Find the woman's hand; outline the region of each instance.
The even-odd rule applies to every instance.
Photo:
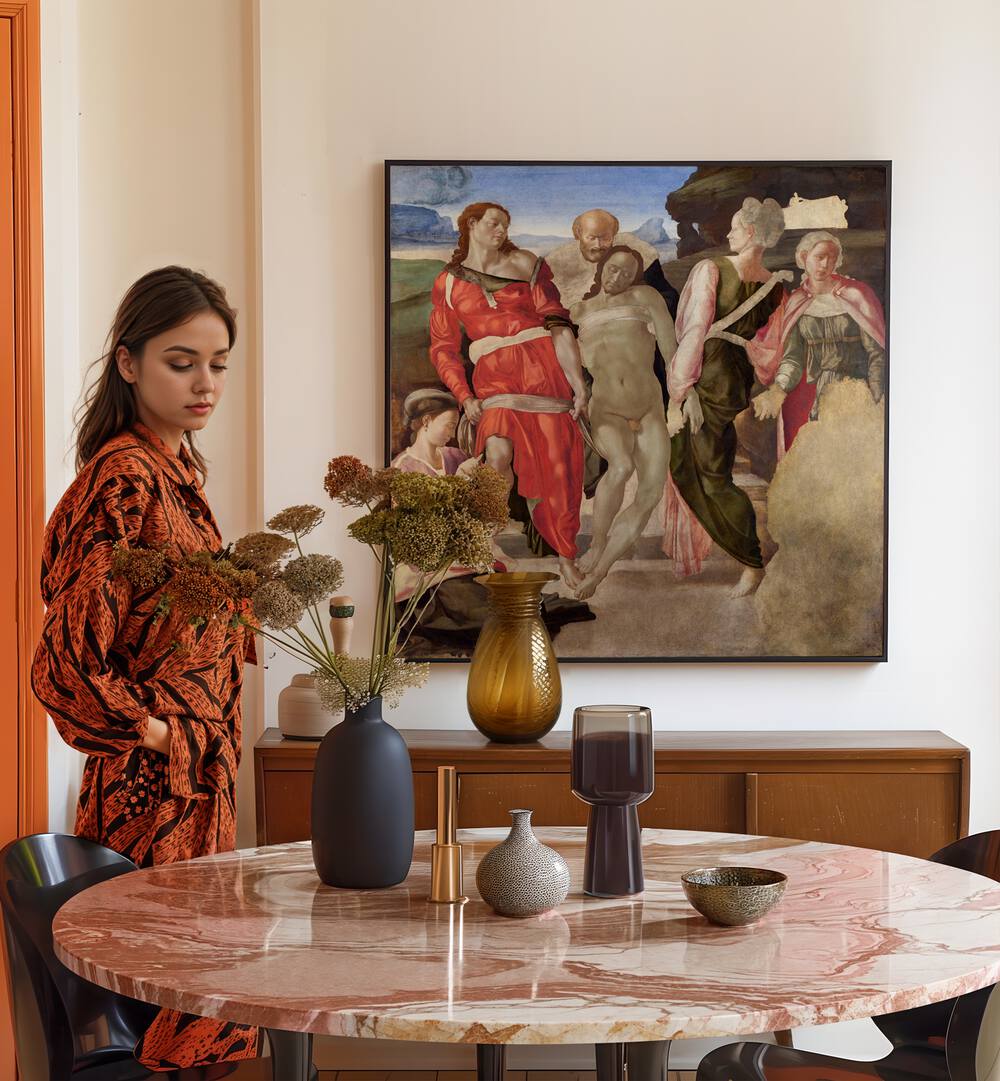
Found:
[[[704,417],[699,396],[693,387],[688,393],[683,402],[682,411],[684,417],[689,423],[692,435],[697,435],[704,423]]]
[[[156,751],[169,756],[171,743],[170,729],[167,723],[160,719],[149,716],[147,732],[141,744],[142,747]]]
[[[471,424],[475,425],[481,420],[483,413],[483,409],[481,401],[473,396],[465,400],[463,404],[464,411]]]
[[[586,390],[580,390],[575,393],[573,401],[573,407],[570,413],[571,418],[575,421],[581,418],[588,421],[588,398]]]
[[[753,399],[753,409],[757,420],[774,419],[780,411],[787,393],[777,386],[773,386]]]
[[[470,457],[461,463],[456,470],[457,475],[468,477],[482,464],[479,457]]]
[[[673,399],[668,404],[667,419],[667,427],[668,435],[671,439],[680,432],[686,423],[686,419],[680,406]]]

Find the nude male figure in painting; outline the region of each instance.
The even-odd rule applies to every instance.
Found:
[[[660,385],[654,373],[654,352],[657,345],[667,364],[676,350],[674,326],[665,301],[655,289],[643,283],[642,256],[624,245],[608,248],[598,263],[592,289],[570,312],[579,327],[582,362],[593,378],[590,414],[594,443],[609,465],[597,488],[594,503],[592,544],[578,564],[585,578],[576,591],[578,599],[590,598],[613,566],[637,541],[662,495],[671,455]],[[634,471],[639,483],[632,503],[623,511],[624,486]]]

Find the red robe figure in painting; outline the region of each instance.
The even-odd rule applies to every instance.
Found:
[[[441,379],[462,406],[470,398],[479,399],[485,407],[476,427],[475,453],[482,454],[491,435],[505,437],[514,445],[512,468],[520,495],[529,502],[533,524],[540,535],[565,561],[575,559],[583,484],[583,439],[577,423],[570,414],[575,393],[560,364],[550,332],[554,327],[572,327],[547,264],[539,258],[529,280],[502,278],[453,263],[439,274],[433,286],[430,325],[431,359]],[[461,352],[462,328],[470,338],[474,373],[470,389]],[[514,394],[523,400],[499,399]]]

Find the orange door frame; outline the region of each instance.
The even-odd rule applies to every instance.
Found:
[[[3,687],[2,753],[16,761],[16,787],[6,784],[0,795],[3,843],[24,834],[47,829],[47,718],[30,689],[30,662],[41,627],[42,608],[37,583],[45,518],[41,116],[40,0],[0,0],[4,46],[10,61],[10,90],[3,94],[5,110],[2,197],[6,203],[0,263],[0,288],[5,292],[0,330],[5,355],[13,344],[12,360],[2,359],[4,388],[14,395],[2,414],[12,430],[0,434],[4,450],[13,449],[13,491],[9,479],[4,480],[4,505],[14,507],[13,520],[0,533],[0,565],[4,570],[4,590],[14,589],[14,605],[4,602],[0,647],[16,658],[10,669],[17,675]],[[6,978],[0,992],[0,1077],[15,1077],[14,1054]]]

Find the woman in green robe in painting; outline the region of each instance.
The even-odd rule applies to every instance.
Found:
[[[693,268],[680,298],[676,323],[678,348],[668,371],[668,433],[671,438],[671,458],[666,497],[664,552],[674,560],[681,575],[699,572],[713,541],[741,565],[742,575],[730,594],[737,597],[752,593],[763,578],[763,563],[752,503],[732,479],[738,440],[733,420],[748,407],[756,373],[745,346],[766,324],[780,304],[787,272],[771,273],[762,263],[763,252],[777,243],[784,230],[783,212],[775,200],[748,198],[734,215],[728,238],[732,254],[702,260]]]

